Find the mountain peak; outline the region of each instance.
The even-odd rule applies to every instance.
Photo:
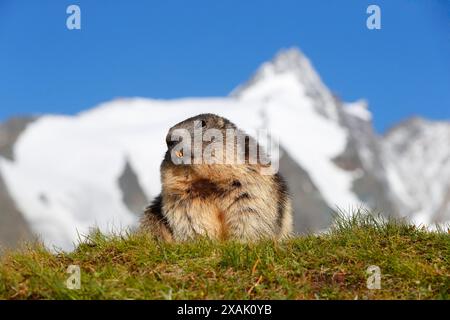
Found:
[[[230,96],[246,99],[261,99],[265,100],[275,96],[299,94],[310,100],[316,110],[323,115],[331,119],[337,119],[337,111],[333,96],[329,90],[323,83],[320,77],[306,56],[296,47],[280,50],[271,60],[262,64],[257,70],[251,79],[231,92]]]
[[[305,70],[305,68],[312,68],[308,60],[304,54],[296,47],[285,49],[280,50],[275,56],[268,64],[272,65],[275,72],[278,73],[294,72],[295,73],[301,72]]]
[[[394,125],[394,126],[388,129],[384,135],[386,137],[392,136],[399,133],[400,132],[408,131],[409,132],[417,132],[422,130],[429,122],[429,121],[419,116],[415,115],[407,118]]]
[[[260,66],[251,78],[251,79],[231,92],[230,96],[243,96],[244,92],[257,84],[281,75],[289,74],[294,76],[293,78],[308,91],[321,91],[325,88],[319,76],[306,56],[296,47],[293,47],[285,49],[281,49],[271,60],[264,63]]]
[[[271,61],[264,64],[261,67],[258,71],[262,71],[265,69],[271,69],[272,72],[276,74],[284,74],[289,73],[294,74],[301,83],[306,86],[316,86],[318,85],[323,86],[321,79],[308,58],[304,55],[302,51],[296,47],[285,49],[280,49]]]

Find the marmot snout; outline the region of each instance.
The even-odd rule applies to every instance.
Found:
[[[215,141],[214,137],[203,139],[197,146],[193,141],[196,131],[221,133],[224,138],[229,130],[242,133],[230,120],[211,114],[201,114],[179,123],[170,129],[166,140],[168,148],[161,166],[161,175],[162,189],[161,193],[146,210],[141,222],[141,227],[160,239],[168,241],[182,241],[192,239],[198,236],[205,236],[215,239],[230,239],[249,241],[265,238],[278,239],[287,237],[292,232],[292,208],[285,183],[279,173],[261,174],[260,165],[249,162],[249,145],[254,141],[250,136],[244,140],[234,139],[223,141]],[[221,153],[213,151],[211,153],[216,160],[208,163],[196,163],[193,155],[207,151],[212,143],[220,143],[227,150],[226,145],[230,144],[238,150],[245,150],[245,161],[240,163],[219,162],[227,158],[227,151]],[[173,141],[173,134],[180,131],[186,133],[183,137],[183,150],[178,141]],[[236,160],[237,156],[233,152],[232,159]],[[263,152],[258,144],[258,152]]]

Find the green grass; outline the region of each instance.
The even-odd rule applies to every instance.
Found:
[[[54,254],[36,243],[20,250],[5,253],[0,260],[0,299],[450,299],[450,236],[447,231],[432,232],[393,221],[383,221],[361,214],[346,220],[340,218],[332,230],[319,236],[309,236],[299,237],[280,243],[268,241],[252,244],[241,244],[233,242],[213,242],[205,239],[183,244],[166,244],[155,242],[146,234],[131,233],[124,236],[106,236],[96,232],[83,241],[74,252]],[[81,267],[81,290],[66,289],[67,267],[73,264]],[[381,268],[381,290],[369,290],[366,286],[367,275],[366,270],[372,264]]]

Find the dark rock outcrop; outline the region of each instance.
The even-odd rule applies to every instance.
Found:
[[[123,171],[121,175],[118,180],[119,187],[122,193],[122,199],[125,204],[130,211],[136,214],[141,214],[149,202],[139,182],[138,176],[137,176],[128,160],[127,160]]]

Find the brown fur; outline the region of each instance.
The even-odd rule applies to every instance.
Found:
[[[279,174],[264,175],[260,174],[260,165],[247,163],[230,165],[224,164],[203,164],[175,165],[170,158],[170,142],[168,141],[169,148],[161,165],[162,192],[146,210],[142,220],[142,228],[150,232],[159,239],[167,241],[184,241],[200,236],[223,240],[230,239],[249,241],[265,238],[278,239],[288,237],[292,230],[292,209],[286,186]],[[186,120],[176,125],[170,129],[169,134],[176,128],[189,128],[193,121],[201,119],[204,123],[206,128],[215,128],[223,131],[227,128],[237,128],[226,119],[210,114],[204,114]]]

